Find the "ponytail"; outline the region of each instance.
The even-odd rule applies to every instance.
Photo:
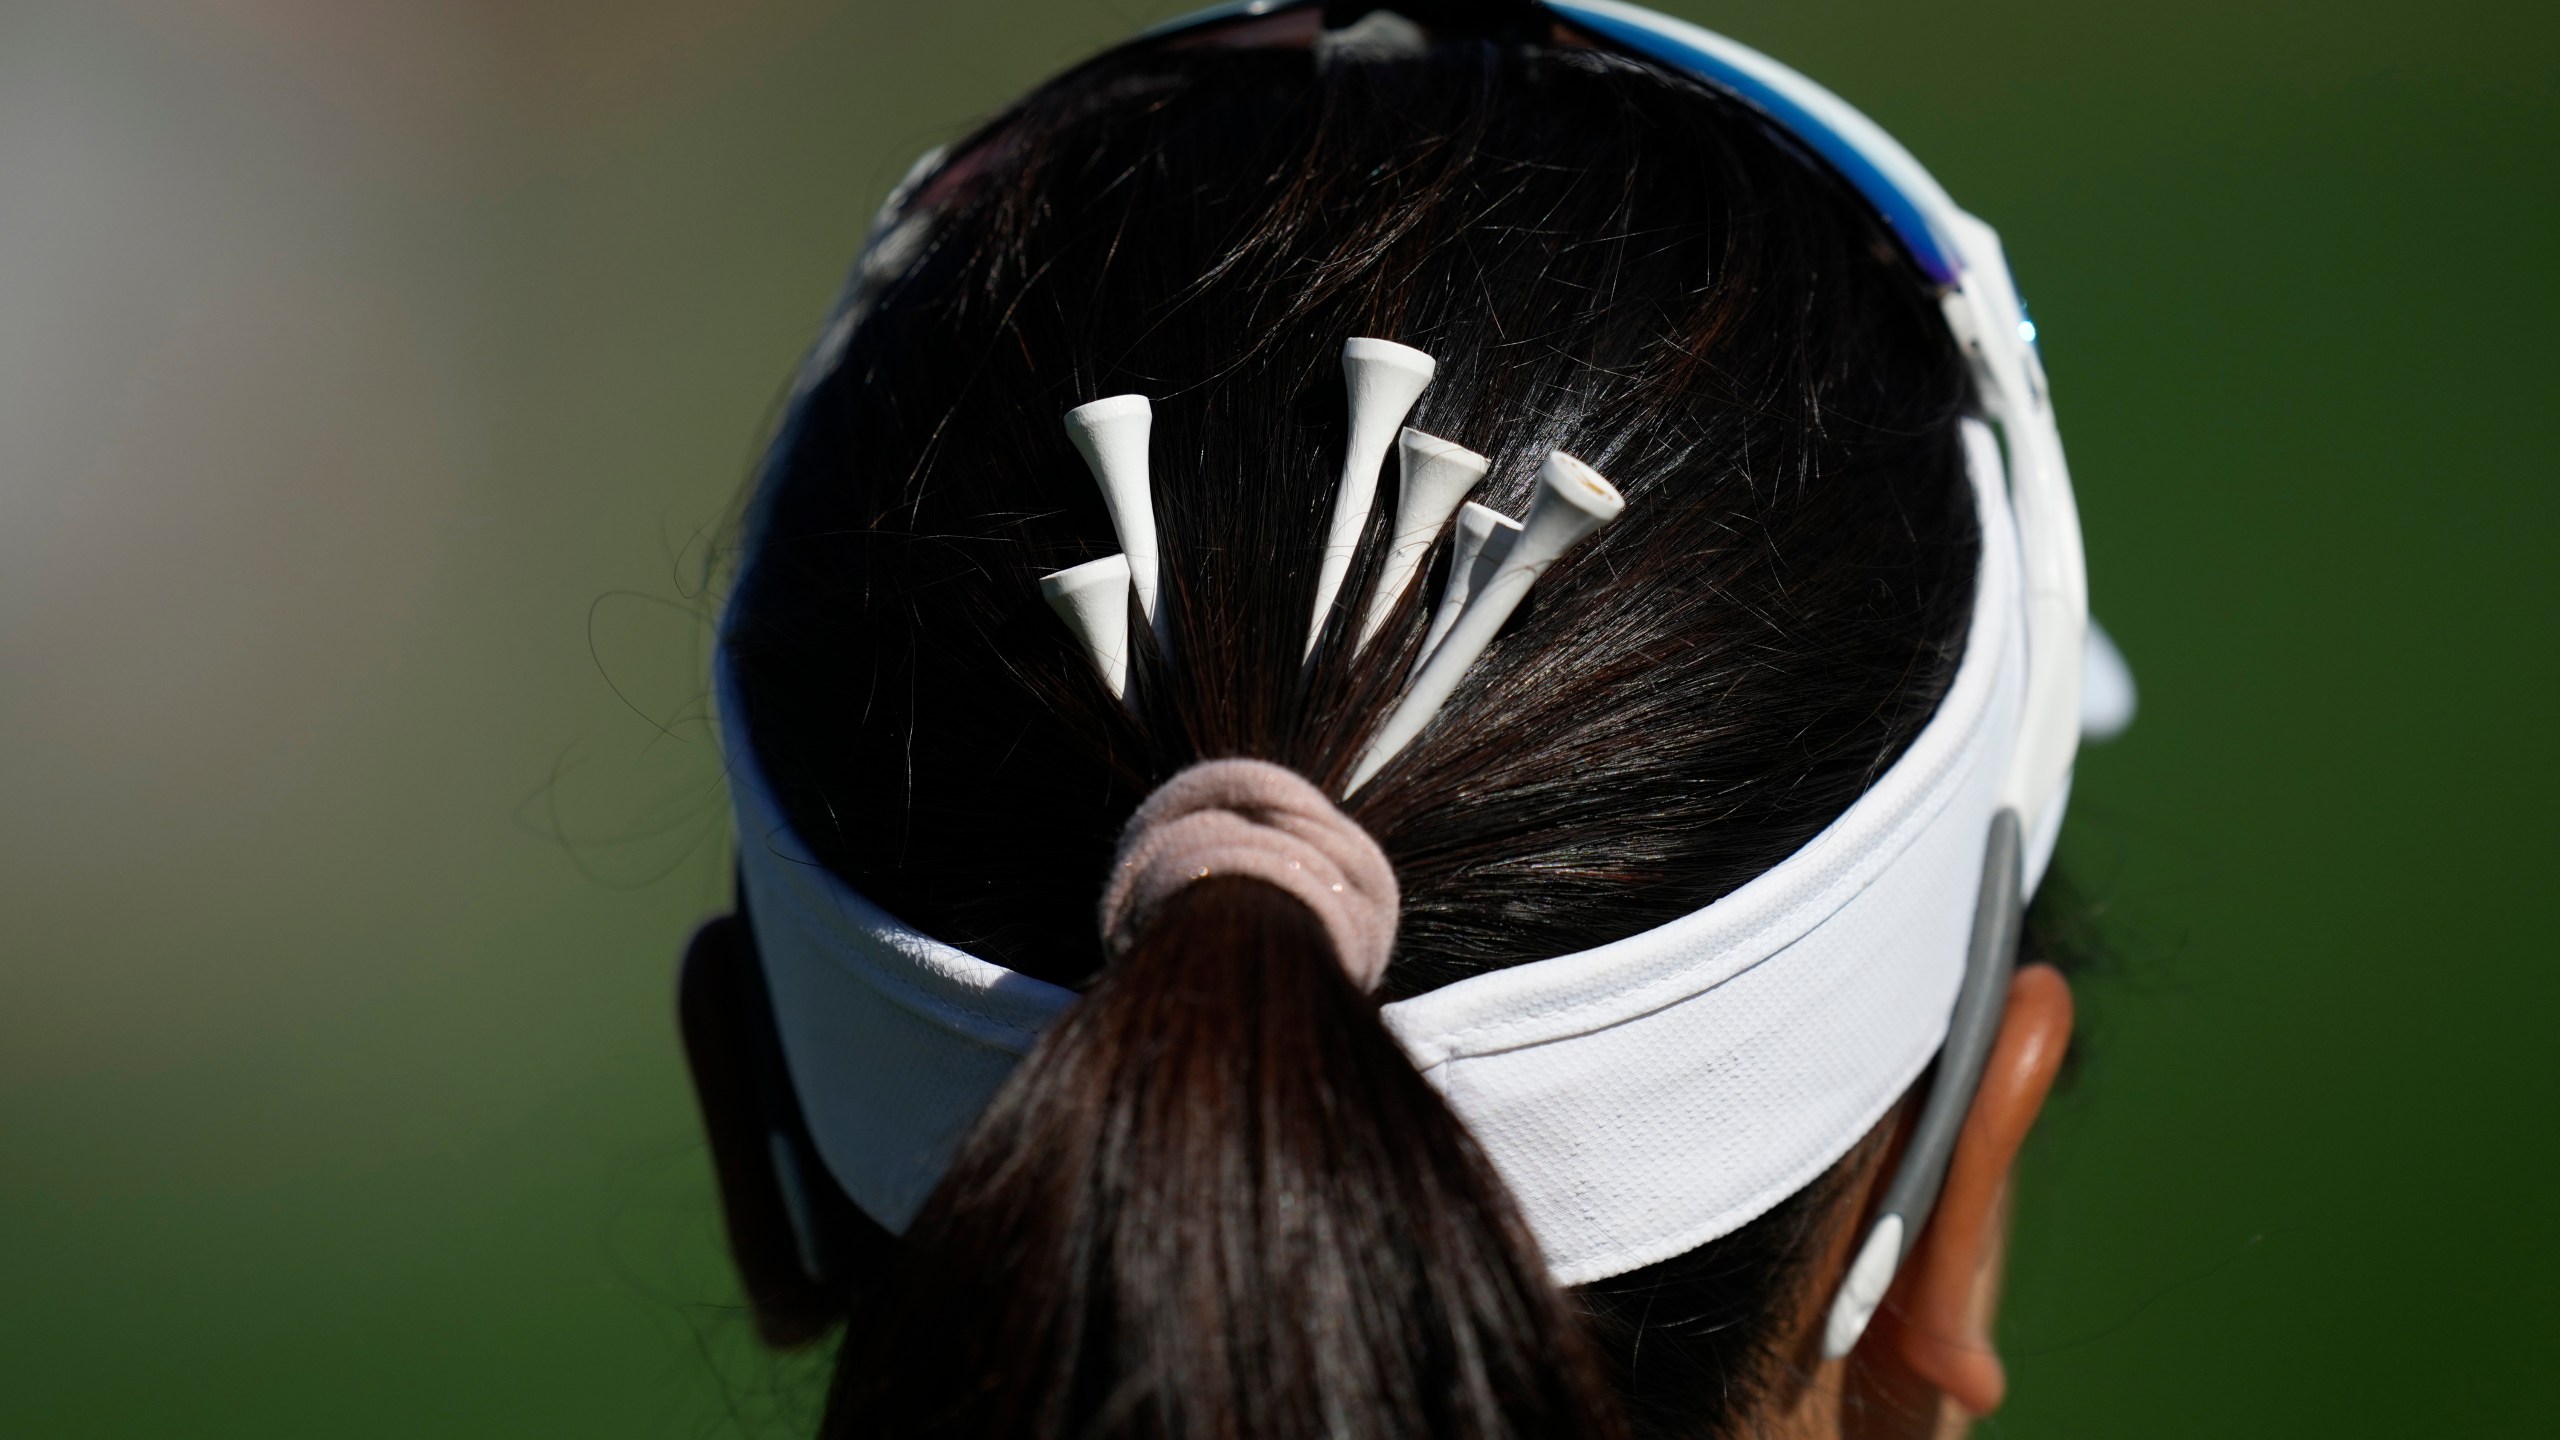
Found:
[[[1299,901],[1258,880],[1219,876],[1189,886],[1159,904],[1132,946],[1014,1072],[907,1236],[896,1281],[850,1328],[824,1431],[828,1436],[1225,1437],[1616,1437],[1615,1401],[1573,1305],[1549,1279],[1532,1238],[1487,1160],[1380,1022],[1375,1002],[1346,975],[1323,924]]]

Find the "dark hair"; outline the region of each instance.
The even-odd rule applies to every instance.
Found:
[[[1934,709],[1958,658],[1979,545],[1957,439],[1966,375],[1925,283],[1855,192],[1733,101],[1598,48],[1445,37],[1416,53],[1322,57],[1307,49],[1148,45],[1109,54],[1041,88],[958,150],[919,203],[924,238],[801,402],[767,471],[726,643],[752,743],[797,832],[830,869],[908,923],[1022,972],[1088,990],[1008,1082],[883,1272],[859,1277],[826,1429],[830,1435],[1494,1436],[1721,1432],[1788,1369],[1776,1347],[1834,1186],[1826,1181],[1691,1256],[1566,1294],[1554,1287],[1499,1177],[1379,1023],[1377,1001],[1626,936],[1707,904],[1805,843],[1897,757]],[[1385,504],[1312,664],[1300,657],[1345,431],[1337,354],[1357,334],[1426,348],[1441,364],[1411,423],[1491,456],[1483,500],[1517,514],[1550,447],[1587,458],[1629,497],[1625,519],[1550,571],[1430,730],[1345,807],[1387,850],[1405,896],[1397,953],[1380,998],[1350,986],[1308,913],[1251,881],[1201,883],[1105,971],[1093,911],[1119,826],[1149,789],[1194,759],[1241,754],[1287,763],[1335,792],[1414,661],[1437,565],[1357,660],[1341,634],[1376,569]],[[1037,594],[1037,576],[1117,549],[1099,494],[1058,426],[1067,407],[1132,389],[1149,395],[1170,654],[1139,638],[1130,709],[1113,698]]]

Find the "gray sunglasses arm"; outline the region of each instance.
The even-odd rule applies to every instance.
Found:
[[[2001,1026],[2023,922],[2021,825],[2015,810],[1998,810],[1991,823],[1966,969],[1928,1100],[1867,1236],[1842,1283],[1827,1320],[1823,1350],[1826,1359],[1843,1357],[1857,1344],[1930,1215]]]

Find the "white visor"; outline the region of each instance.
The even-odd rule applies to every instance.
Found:
[[[1984,542],[1965,654],[1941,706],[1902,757],[1838,819],[1788,859],[1703,910],[1606,946],[1484,974],[1384,1007],[1384,1020],[1497,1164],[1561,1284],[1598,1280],[1683,1253],[1746,1224],[1835,1164],[1913,1083],[1942,1041],[1964,967],[1986,837],[2021,727],[2026,655],[2018,547],[1996,441],[1982,422],[1966,421],[1966,449]],[[790,1072],[820,1156],[854,1202],[893,1233],[910,1224],[997,1087],[1076,993],[992,964],[904,925],[824,868],[790,830],[746,743],[724,667],[720,700],[741,844],[739,866]],[[2045,856],[2029,855],[2030,885]]]
[[[1837,149],[1887,181],[1955,273],[1939,294],[1989,420],[1964,421],[1964,449],[1984,541],[1964,656],[1936,712],[1904,754],[1832,824],[1786,860],[1704,909],[1606,946],[1482,974],[1382,1008],[1386,1023],[1497,1165],[1562,1284],[1590,1282],[1680,1255],[1745,1225],[1837,1163],[1910,1087],[1943,1043],[1964,974],[1993,814],[2014,809],[2025,834],[2024,893],[2031,894],[2053,852],[2081,733],[2086,595],[2078,519],[2040,361],[1995,234],[1956,207],[1900,146],[1818,85],[1731,41],[1613,0],[1575,0],[1559,10],[1669,37],[1763,106],[1791,105],[1829,125]],[[821,1158],[856,1205],[893,1232],[907,1228],[1001,1083],[1076,994],[984,961],[903,924],[826,870],[792,832],[756,764],[724,664],[718,689],[741,847],[739,867],[793,1083]],[[865,305],[902,202],[894,196],[811,372],[829,368]]]

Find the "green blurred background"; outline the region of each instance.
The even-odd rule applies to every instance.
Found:
[[[724,820],[701,724],[704,551],[879,196],[911,156],[1049,71],[1173,8],[1143,0],[0,0],[0,1362],[0,1436],[788,1436],[807,1425],[814,1370],[761,1357],[737,1310],[671,1023],[670,973],[688,926],[722,902]],[[2038,314],[2082,490],[2097,603],[2145,686],[2137,729],[2085,761],[2065,858],[2107,907],[2123,956],[2086,986],[2087,1058],[2029,1159],[2008,1317],[2015,1400],[1988,1433],[2024,1436],[2527,1434],[2560,1429],[2560,1259],[2549,1239],[2560,986],[2536,918],[2554,845],[2553,413],[2560,10],[2521,3],[1732,3],[1673,6],[1798,64],[1878,117],[2003,232]]]

